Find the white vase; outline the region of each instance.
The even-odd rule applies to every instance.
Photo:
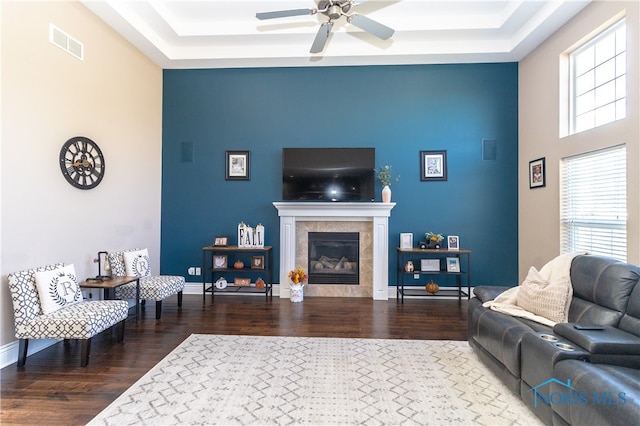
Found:
[[[304,294],[303,290],[304,286],[301,284],[295,284],[291,283],[290,286],[290,301],[293,302],[302,302],[304,298]]]
[[[385,185],[382,190],[382,202],[385,203],[390,203],[391,201],[391,190],[389,186],[387,185]]]

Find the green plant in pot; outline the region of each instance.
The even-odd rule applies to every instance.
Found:
[[[375,170],[378,179],[383,187],[382,192],[382,201],[385,203],[389,203],[391,200],[391,191],[390,186],[392,181],[398,181],[399,176],[393,177],[392,173],[392,169],[390,165],[386,165]]]

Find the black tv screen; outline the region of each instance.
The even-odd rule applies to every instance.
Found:
[[[375,148],[283,148],[283,201],[370,201],[374,201]]]

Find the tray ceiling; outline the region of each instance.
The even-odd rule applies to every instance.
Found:
[[[490,62],[518,62],[588,4],[587,0],[517,0],[499,1],[473,0],[440,0],[362,1],[349,12],[359,13],[395,29],[392,39],[382,41],[341,19],[336,22],[325,49],[321,54],[310,54],[309,50],[320,24],[328,19],[322,13],[261,21],[254,16],[258,12],[317,7],[314,0],[273,1],[269,0],[198,1],[172,0],[82,0],[83,4],[163,68],[213,68],[415,64]]]

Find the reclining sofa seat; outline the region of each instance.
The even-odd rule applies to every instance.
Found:
[[[606,258],[589,255],[575,256],[571,264],[570,274],[573,291],[573,295],[568,315],[568,323],[595,324],[616,328],[628,333],[631,338],[640,336],[640,267]],[[527,383],[522,380],[523,360],[533,365],[527,365],[526,370],[535,372],[535,368],[547,369],[547,378],[552,372],[554,360],[537,359],[529,360],[522,353],[522,343],[525,336],[527,341],[535,341],[541,333],[550,334],[561,331],[569,324],[557,324],[554,328],[525,319],[513,317],[491,310],[482,306],[484,302],[492,300],[506,289],[502,287],[482,286],[475,289],[475,297],[469,301],[469,343],[485,364],[516,394],[531,395],[530,386],[538,383]],[[618,363],[620,356],[612,354],[595,356],[593,360],[588,352],[579,350],[572,354],[577,359],[589,360],[600,363]],[[625,364],[635,368],[640,368],[640,361],[631,356],[624,356]]]

